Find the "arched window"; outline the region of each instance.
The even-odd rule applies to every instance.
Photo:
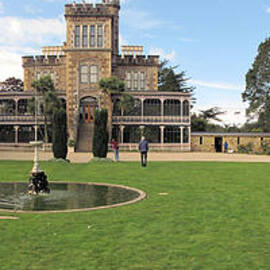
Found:
[[[26,99],[20,99],[18,102],[18,115],[25,115],[27,114],[28,100]]]
[[[169,127],[165,127],[164,132],[164,143],[180,143],[181,141],[181,135],[180,128],[176,126],[167,126]]]
[[[128,112],[124,111],[124,116],[141,116],[142,107],[141,102],[139,99],[134,99],[134,107],[130,110]]]
[[[121,100],[117,99],[113,102],[113,116],[121,116],[121,114],[120,101]]]
[[[0,100],[0,115],[8,115],[10,116],[15,115],[15,101],[11,99],[5,100],[7,99],[2,99],[4,100]]]
[[[183,103],[183,116],[189,116],[189,103],[186,99]]]
[[[189,127],[188,129],[187,127],[183,129],[183,143],[189,143]]]
[[[164,116],[181,116],[181,104],[179,100],[165,100],[164,105]]]
[[[80,82],[83,83],[88,83],[88,66],[84,65],[80,67]]]
[[[158,99],[146,99],[144,102],[144,116],[161,116],[161,101]]]

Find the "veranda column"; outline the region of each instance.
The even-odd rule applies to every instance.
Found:
[[[124,126],[122,125],[120,125],[120,143],[123,144],[124,128]]]
[[[164,129],[165,127],[164,126],[160,126],[161,142],[159,143],[164,144]]]
[[[18,101],[20,100],[16,99],[14,100],[15,102],[15,113],[14,111],[15,114],[13,115],[18,116]]]
[[[189,152],[191,149],[191,128],[189,125],[188,129],[189,135]]]
[[[141,118],[143,121],[144,113],[144,100],[146,99],[143,98],[139,100],[141,100]]]
[[[184,129],[181,125],[180,130],[180,141],[181,147],[180,145],[181,152],[183,149],[183,137],[184,133],[183,135],[184,132],[183,131]]]
[[[162,99],[160,99],[161,103],[161,115],[163,119],[164,116],[164,100]]]
[[[18,144],[18,136],[19,126],[14,126],[15,132],[15,144]]]

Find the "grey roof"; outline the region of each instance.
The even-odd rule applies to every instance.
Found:
[[[220,137],[229,136],[234,136],[241,137],[245,136],[260,137],[270,137],[270,133],[258,132],[242,132],[244,133],[238,132],[192,132],[191,135],[196,136],[222,136]]]

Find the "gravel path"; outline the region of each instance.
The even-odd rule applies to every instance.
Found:
[[[153,153],[149,153],[149,161],[209,161],[232,162],[270,162],[270,156],[258,155],[233,154],[215,153],[201,153],[197,152],[183,153],[151,152]],[[29,152],[1,151],[0,154],[0,160],[33,160],[33,153]],[[70,153],[68,156],[71,162],[78,163],[84,163],[89,162],[92,158],[92,153]],[[139,161],[139,153],[133,152],[120,152],[120,161]],[[53,158],[52,153],[44,152],[40,152],[40,160],[49,160]],[[107,157],[111,158],[113,157],[113,153],[109,153]]]

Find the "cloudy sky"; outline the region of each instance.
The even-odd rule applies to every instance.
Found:
[[[144,45],[146,54],[160,54],[162,58],[170,59],[172,65],[179,65],[179,70],[185,70],[191,79],[191,83],[196,86],[196,94],[197,102],[194,109],[196,111],[216,106],[220,107],[228,112],[223,118],[226,124],[241,123],[245,120],[245,105],[241,100],[241,94],[245,87],[245,75],[256,56],[258,45],[269,36],[270,12],[270,0],[191,0],[187,1],[177,0],[122,0],[120,31],[121,44]],[[10,76],[23,77],[21,65],[21,55],[27,55],[40,54],[41,47],[45,45],[61,45],[65,38],[64,4],[71,1],[59,0],[0,0],[0,81]],[[98,0],[92,1],[87,2],[99,2]]]

